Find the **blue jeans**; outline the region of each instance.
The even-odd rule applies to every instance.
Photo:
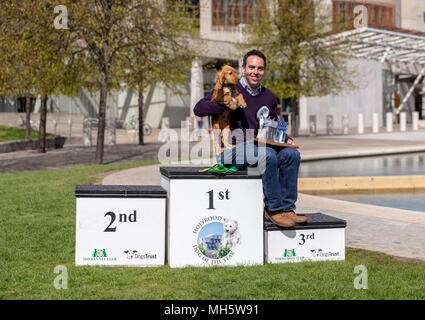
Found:
[[[225,149],[217,159],[220,162],[224,164],[234,164],[239,170],[243,170],[250,166],[257,166],[262,176],[264,199],[265,207],[272,212],[275,211],[290,211],[296,209],[298,174],[300,162],[300,153],[295,148],[282,148],[260,147],[251,142],[238,143],[233,149]]]

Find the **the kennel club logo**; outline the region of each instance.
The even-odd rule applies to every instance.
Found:
[[[98,248],[94,248],[96,249],[92,249],[90,257],[83,257],[83,260],[86,261],[115,261],[118,259],[115,257],[111,257],[109,254],[108,250],[105,248],[100,249]]]
[[[216,264],[220,264],[229,260],[234,254],[234,252],[241,243],[241,235],[238,229],[238,221],[225,218],[218,216],[210,216],[200,221],[194,228],[193,232],[196,236],[196,243],[193,248],[198,257],[207,263]]]

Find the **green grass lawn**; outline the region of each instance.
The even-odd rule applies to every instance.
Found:
[[[425,299],[425,264],[411,261],[401,261],[386,255],[361,250],[347,249],[346,261],[271,265],[244,267],[222,267],[171,269],[167,266],[156,268],[99,267],[74,267],[75,233],[75,202],[74,189],[77,184],[96,183],[96,176],[112,170],[123,169],[149,164],[145,162],[130,162],[118,164],[99,166],[95,165],[53,170],[0,174],[0,214],[1,218],[0,241],[0,299],[408,299]],[[354,269],[358,265],[365,265],[368,269],[368,290],[356,290],[353,285]],[[53,283],[56,276],[54,269],[56,265],[65,265],[68,269],[68,289],[62,290],[55,289]]]
[[[25,129],[12,127],[1,125],[0,126],[0,142],[11,141],[19,140],[23,140],[26,138],[25,133]],[[36,131],[31,131],[30,136],[31,139],[38,139],[38,132]]]

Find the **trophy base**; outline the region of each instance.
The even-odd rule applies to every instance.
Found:
[[[299,147],[299,146],[295,144],[279,143],[272,140],[268,140],[262,139],[256,137],[255,139],[254,137],[254,142],[257,142],[264,143],[268,146],[278,147],[285,148],[287,147],[292,148],[298,149]]]

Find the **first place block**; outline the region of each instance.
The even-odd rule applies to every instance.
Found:
[[[142,266],[154,266],[163,265],[165,261],[165,227],[166,191],[159,186],[131,186],[81,185],[76,187],[76,250],[75,261],[76,265]]]
[[[170,267],[177,267],[196,266],[200,267],[213,266],[229,266],[263,264],[263,197],[261,176],[257,174],[249,174],[245,171],[230,173],[223,175],[214,175],[210,173],[200,172],[200,167],[161,167],[161,184],[168,193],[167,219],[168,249],[167,256]]]

